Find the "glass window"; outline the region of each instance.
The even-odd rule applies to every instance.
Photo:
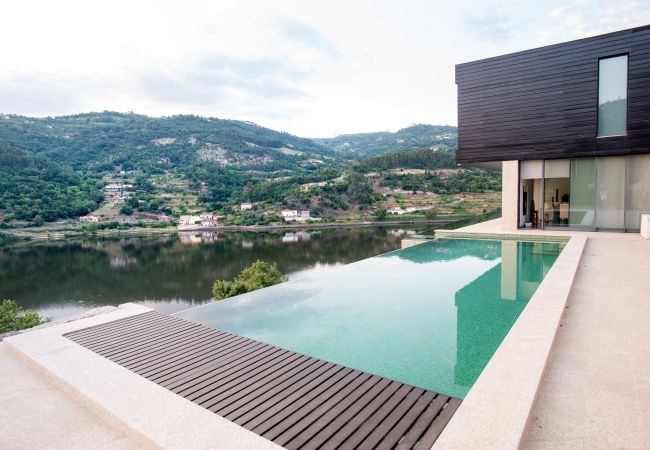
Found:
[[[627,205],[625,219],[627,229],[637,230],[640,228],[640,213],[650,213],[650,155],[632,155],[628,157],[626,189],[627,189]]]
[[[593,228],[595,221],[596,179],[596,165],[595,158],[580,158],[571,160],[570,195],[569,225],[578,228],[582,227],[587,228]]]
[[[621,135],[626,133],[627,109],[627,89],[628,67],[628,59],[627,55],[601,59],[599,63],[598,110],[598,136],[604,136]]]
[[[520,207],[519,222],[519,227],[532,228],[537,228],[541,226],[541,209],[543,201],[542,194],[543,160],[530,160],[528,161],[521,161],[520,168],[520,198],[519,203]]]
[[[610,229],[624,229],[625,175],[625,156],[616,157],[607,157],[597,158],[597,173],[596,226],[599,228]]]
[[[570,178],[570,159],[563,159],[561,160],[546,160],[544,166],[544,222],[545,226],[559,226],[564,227],[569,225],[570,197],[570,191],[571,187]]]

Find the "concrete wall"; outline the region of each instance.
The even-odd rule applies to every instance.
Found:
[[[507,231],[517,230],[518,224],[518,195],[519,161],[515,160],[511,161],[502,161],[502,221],[503,229]]]

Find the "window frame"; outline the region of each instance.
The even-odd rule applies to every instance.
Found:
[[[630,52],[623,52],[600,57],[597,60],[597,77],[596,84],[597,88],[596,97],[596,138],[598,139],[614,137],[621,137],[628,136],[629,101],[629,78],[630,56]],[[602,60],[620,57],[625,56],[627,57],[626,72],[626,104],[625,131],[621,134],[615,134],[601,135],[599,134],[600,112],[600,79],[601,77],[600,64]]]

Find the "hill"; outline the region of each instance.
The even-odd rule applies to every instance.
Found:
[[[341,156],[347,158],[361,159],[382,154],[388,152],[393,152],[416,149],[424,149],[445,148],[455,149],[457,145],[457,128],[452,126],[418,124],[400,130],[396,132],[377,132],[341,135],[334,138],[315,139],[314,141],[336,152]]]
[[[53,221],[57,219],[80,216],[96,209],[103,198],[98,179],[91,177],[84,178],[45,159],[8,146],[0,141],[0,215],[8,210],[13,218],[20,220]]]
[[[118,166],[125,170],[161,171],[197,162],[214,162],[224,166],[264,171],[295,170],[320,163],[314,161],[333,155],[331,150],[310,140],[265,128],[249,122],[192,116],[178,116],[155,118],[142,115],[101,112],[57,117],[35,118],[13,115],[0,115],[0,141],[19,149],[38,154],[55,162],[64,164],[77,171],[109,171]]]
[[[262,224],[277,221],[281,209],[309,210],[313,218],[325,220],[366,218],[379,208],[403,207],[422,212],[440,204],[435,213],[453,214],[493,208],[500,183],[500,175],[476,169],[459,169],[455,162],[456,129],[448,126],[415,125],[396,132],[363,133],[328,139],[306,139],[259,126],[250,122],[193,116],[178,116],[155,118],[129,113],[101,112],[58,117],[38,118],[0,114],[0,189],[0,226],[21,226],[93,213],[93,220],[114,223],[169,222],[184,214],[213,210],[233,224]],[[452,197],[470,189],[479,195],[470,200]],[[252,208],[243,212],[239,204],[252,201]]]

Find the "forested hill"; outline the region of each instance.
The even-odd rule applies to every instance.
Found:
[[[320,159],[333,155],[331,150],[310,140],[265,128],[249,122],[192,116],[178,116],[155,118],[142,115],[101,112],[58,117],[36,118],[12,115],[0,115],[0,141],[19,149],[39,154],[53,161],[64,164],[78,171],[106,171],[120,165],[124,170],[164,170],[201,161],[214,162],[222,166],[241,167],[269,171],[284,169],[291,170],[314,163],[313,159]]]
[[[425,148],[399,152],[391,152],[368,158],[358,163],[360,168],[373,171],[378,170],[385,170],[399,168],[430,169],[453,168],[457,166],[455,159],[455,151],[447,148],[435,149]]]
[[[455,149],[457,145],[457,127],[442,125],[430,125],[418,124],[400,130],[396,132],[377,132],[341,135],[334,138],[320,139],[315,139],[315,141],[345,157],[359,159],[384,153],[424,148],[432,149],[444,147]]]
[[[385,189],[432,192],[446,194],[461,192],[463,184],[473,172],[434,174],[410,174],[405,178],[400,174],[386,172],[396,168],[433,169],[457,169],[455,162],[456,128],[448,126],[416,125],[395,132],[361,133],[326,139],[308,139],[269,129],[249,122],[184,115],[156,118],[130,113],[102,112],[56,117],[36,118],[0,113],[0,227],[38,223],[78,217],[92,212],[104,221],[170,220],[187,212],[212,211],[250,223],[267,223],[282,208],[311,209],[315,217],[342,218],[356,214],[366,214],[378,205],[392,204]],[[115,196],[105,190],[111,184],[135,186],[127,195]],[[254,213],[240,213],[240,202],[257,202]],[[479,183],[480,191],[492,190],[493,184]],[[382,181],[369,174],[374,171],[382,172]],[[430,177],[441,179],[434,184]]]
[[[378,132],[343,135],[332,138],[307,139],[262,127],[250,122],[185,115],[156,118],[131,113],[101,112],[56,117],[36,118],[0,113],[0,141],[13,147],[37,154],[78,171],[109,171],[119,165],[125,170],[164,170],[197,162],[213,162],[223,166],[263,171],[294,170],[333,160],[360,159],[385,153],[423,148],[434,149],[443,148],[456,149],[456,127],[439,125],[416,125],[393,132]]]
[[[60,217],[74,217],[84,214],[97,208],[103,197],[100,187],[99,178],[91,177],[82,178],[70,170],[63,169],[56,164],[45,159],[8,146],[0,141],[0,215],[5,211],[9,210],[14,218],[23,220],[52,221]]]

